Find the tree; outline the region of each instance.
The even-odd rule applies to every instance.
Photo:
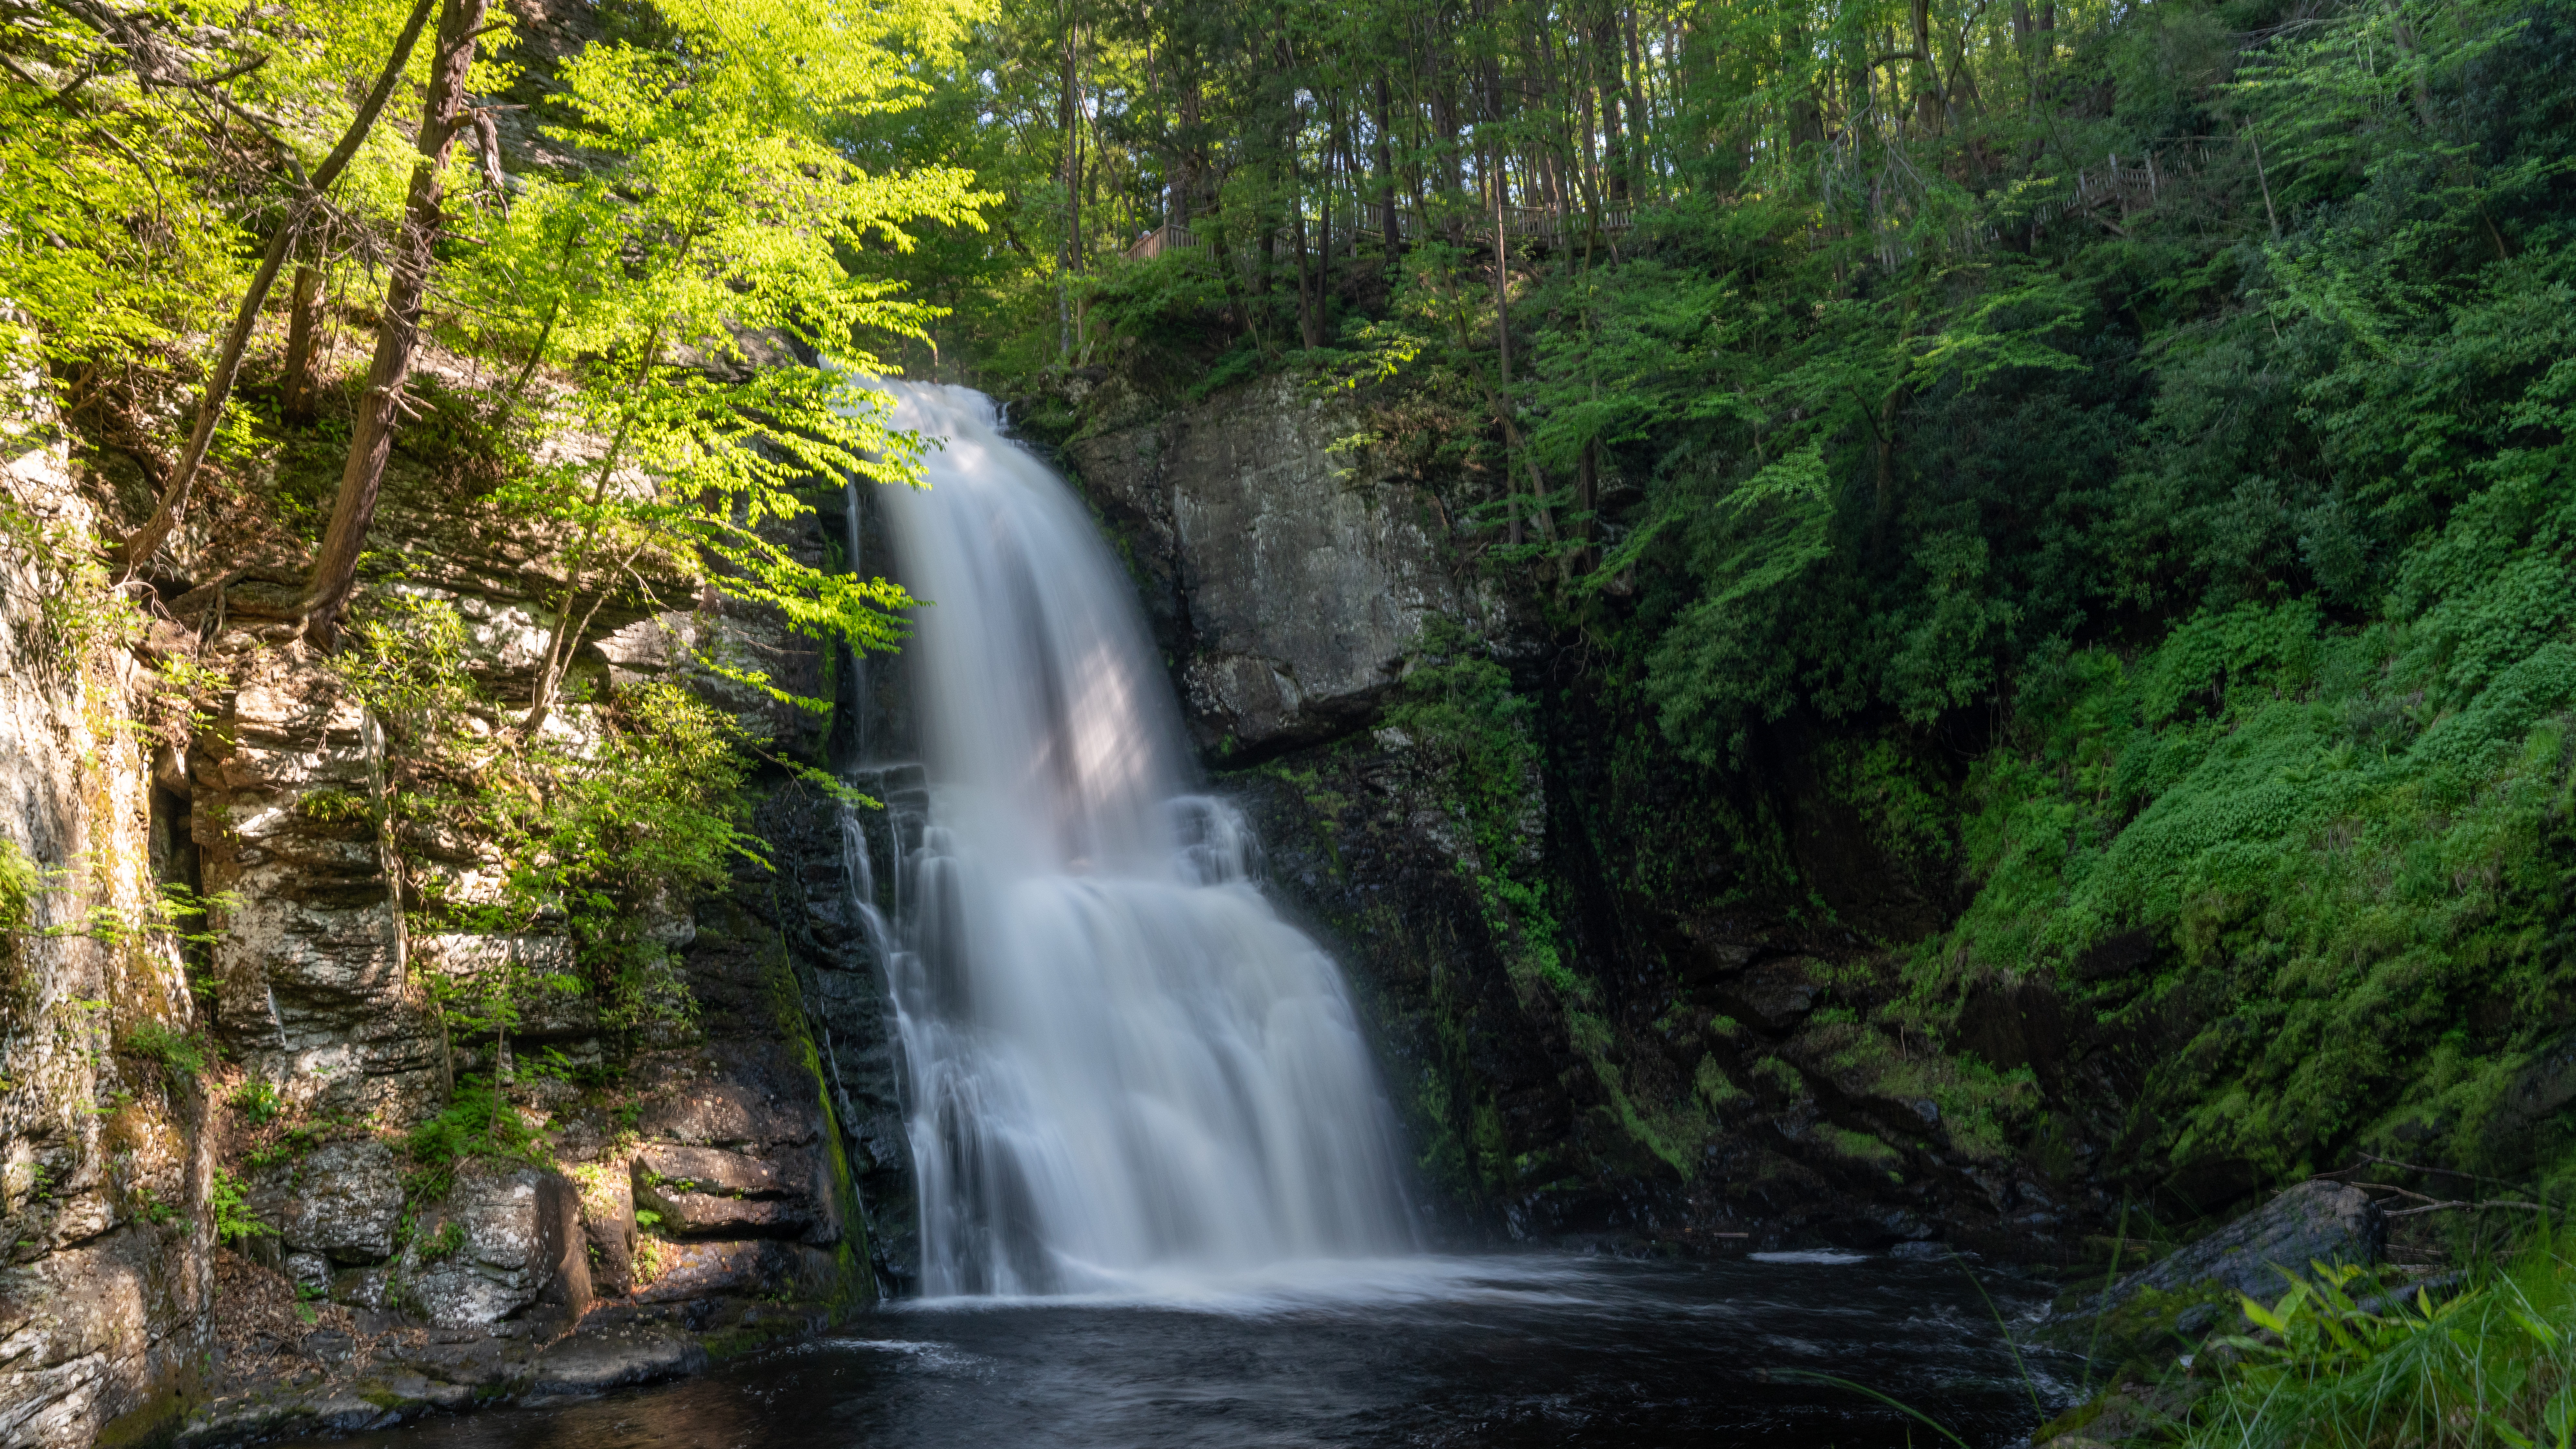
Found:
[[[393,250],[375,350],[357,412],[348,460],[326,533],[302,603],[307,631],[328,647],[355,580],[358,561],[373,518],[391,445],[394,422],[411,369],[424,300],[443,224],[444,172],[466,108],[467,86],[489,11],[489,0],[440,0],[440,18],[409,191]],[[285,249],[275,243],[262,275],[272,280]]]

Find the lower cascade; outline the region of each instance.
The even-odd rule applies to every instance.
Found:
[[[899,490],[881,502],[903,580],[928,606],[907,649],[926,744],[927,789],[849,818],[848,851],[892,986],[905,1058],[910,1140],[920,1187],[922,1289],[930,1296],[1178,1292],[1223,1276],[1308,1260],[1371,1257],[1415,1248],[1389,1109],[1340,974],[1317,944],[1278,917],[1252,881],[1258,848],[1226,803],[1194,792],[1175,707],[1124,574],[1065,482],[1004,434],[990,398],[950,385],[892,384],[898,425],[939,441],[926,458],[928,491]],[[892,872],[883,912],[873,885],[883,860]]]

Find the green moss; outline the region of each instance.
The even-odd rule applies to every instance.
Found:
[[[711,1360],[721,1362],[755,1353],[805,1333],[808,1327],[801,1317],[778,1315],[742,1323],[705,1335],[700,1341]],[[826,1309],[834,1322],[845,1316],[845,1310],[836,1304]]]
[[[1805,1078],[1794,1067],[1777,1056],[1767,1054],[1753,1063],[1751,1070],[1755,1076],[1768,1079],[1782,1091],[1794,1095],[1803,1095],[1806,1090]]]
[[[1732,1082],[1718,1064],[1713,1054],[1702,1054],[1693,1075],[1694,1090],[1700,1101],[1712,1110],[1749,1097],[1749,1093]]]
[[[1892,1169],[1903,1165],[1903,1154],[1872,1134],[1843,1128],[1828,1123],[1818,1125],[1815,1129],[1818,1140],[1831,1152],[1850,1161],[1884,1169]]]
[[[878,1294],[867,1222],[828,1084],[829,1080],[804,1007],[804,997],[783,938],[774,940],[766,953],[766,975],[773,1017],[779,1030],[793,1044],[814,1085],[822,1126],[822,1136],[832,1177],[832,1190],[844,1230],[833,1249],[834,1281],[825,1309],[834,1323],[877,1302]],[[721,1357],[711,1343],[709,1353]]]

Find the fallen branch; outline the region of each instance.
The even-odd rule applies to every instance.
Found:
[[[2406,1209],[2385,1214],[2390,1219],[2402,1218],[2455,1209],[2480,1210],[2498,1209],[2526,1211],[2545,1214],[2549,1210],[2543,1205],[2507,1200],[2471,1201],[2467,1199],[2445,1202],[2437,1202],[2427,1206]]]

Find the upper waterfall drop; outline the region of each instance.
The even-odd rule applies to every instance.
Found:
[[[1338,969],[1313,942],[1279,918],[1251,881],[1249,838],[1224,803],[1195,794],[1176,709],[1125,575],[1065,482],[1002,432],[992,400],[965,388],[895,382],[895,424],[936,440],[924,460],[931,488],[879,495],[899,574],[925,607],[903,656],[915,682],[930,790],[916,846],[891,829],[893,920],[878,919],[906,1055],[909,1131],[920,1188],[923,1290],[931,1295],[1162,1291],[1303,1259],[1373,1257],[1414,1248],[1389,1110]],[[870,830],[851,832],[865,872]]]

